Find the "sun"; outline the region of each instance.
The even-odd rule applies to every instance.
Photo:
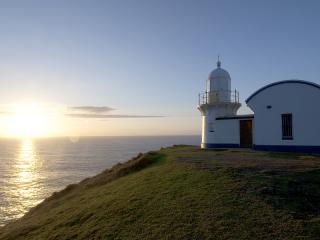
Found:
[[[40,137],[45,136],[49,128],[48,119],[47,115],[45,113],[44,109],[39,104],[29,103],[22,103],[13,105],[13,110],[11,118],[11,135],[18,137]]]

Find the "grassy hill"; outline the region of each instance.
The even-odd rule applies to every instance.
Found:
[[[291,154],[281,154],[258,152],[247,150],[229,150],[225,149],[206,151],[191,146],[177,146],[140,155],[124,164],[120,164],[94,177],[68,187],[59,193],[55,193],[20,219],[0,229],[0,239],[167,239],[319,239],[320,233],[320,157]]]

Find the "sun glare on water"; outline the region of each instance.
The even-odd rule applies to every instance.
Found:
[[[24,138],[29,137],[39,137],[46,136],[49,129],[49,120],[47,115],[44,110],[40,105],[36,104],[17,104],[13,106],[13,112],[10,120],[11,130],[11,135],[15,137],[20,137]]]

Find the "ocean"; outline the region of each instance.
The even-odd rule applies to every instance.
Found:
[[[53,192],[61,190],[70,184],[78,182],[88,177],[93,176],[118,163],[127,161],[141,152],[145,152],[176,144],[200,145],[200,136],[155,136],[153,137],[100,137],[66,138],[30,139],[13,140],[11,139],[4,139],[0,140],[0,226],[4,225],[22,216],[30,209],[52,194]]]

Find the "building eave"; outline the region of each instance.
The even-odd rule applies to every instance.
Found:
[[[221,117],[217,117],[216,120],[227,120],[231,119],[229,120],[234,119],[252,119],[254,118],[254,114],[247,114],[245,115],[241,115],[229,116]]]

